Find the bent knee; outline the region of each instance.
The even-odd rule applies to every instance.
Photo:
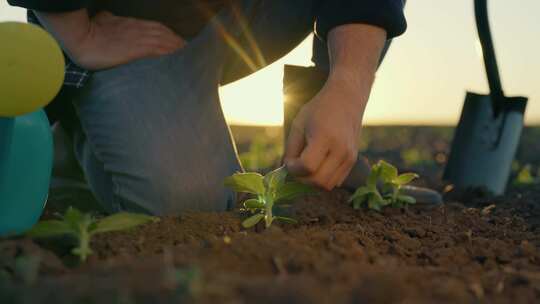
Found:
[[[174,215],[189,211],[222,212],[234,207],[236,199],[235,193],[224,186],[223,179],[237,170],[233,168],[217,175],[215,170],[210,170],[205,172],[179,169],[175,165],[166,169],[154,166],[151,170],[147,167],[142,176],[134,177],[120,177],[122,181],[118,189],[121,210],[143,212],[159,216]]]
[[[213,182],[208,180],[183,179],[178,181],[162,180],[153,180],[154,188],[157,190],[156,195],[160,200],[154,201],[152,205],[155,214],[162,215],[175,215],[187,211],[223,212],[229,209],[234,205],[235,195],[231,190],[225,188],[222,183]]]

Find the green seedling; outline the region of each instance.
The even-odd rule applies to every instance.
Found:
[[[243,221],[242,225],[246,228],[254,226],[264,219],[265,227],[269,228],[274,220],[280,220],[290,223],[296,223],[295,219],[279,216],[275,216],[273,213],[274,206],[303,195],[315,192],[312,187],[295,181],[289,182],[286,181],[287,173],[286,168],[282,167],[269,173],[264,176],[258,173],[237,173],[225,179],[225,185],[237,192],[253,194],[257,197],[248,199],[243,202],[243,207],[253,215]]]
[[[523,166],[519,172],[518,173],[515,180],[514,181],[514,185],[529,185],[534,184],[538,181],[537,180],[533,175],[531,171],[532,171],[532,168],[530,164],[526,164],[528,165]]]
[[[118,231],[130,229],[146,223],[159,221],[159,218],[141,214],[123,213],[119,213],[99,219],[96,218],[90,214],[84,214],[71,206],[59,220],[47,220],[37,223],[31,230],[27,232],[27,235],[33,238],[46,238],[62,236],[70,236],[77,240],[78,246],[72,249],[72,254],[77,255],[83,263],[92,252],[90,245],[90,240],[94,235],[107,232]]]
[[[354,209],[358,209],[365,205],[370,209],[380,211],[385,207],[389,206],[397,208],[417,203],[413,197],[401,193],[402,187],[408,184],[419,176],[414,173],[404,173],[399,175],[396,167],[386,162],[381,160],[377,164],[373,165],[365,186],[358,188],[354,194],[350,197],[349,202],[352,203]]]

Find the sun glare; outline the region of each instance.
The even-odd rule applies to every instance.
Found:
[[[283,120],[283,101],[282,90],[283,68],[284,64],[291,64],[305,66],[311,65],[311,36],[285,57],[250,76],[228,85],[221,88],[220,93],[223,110],[230,124],[249,125],[264,125],[277,126],[282,124]]]

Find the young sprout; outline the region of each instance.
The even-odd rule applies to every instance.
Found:
[[[377,164],[373,165],[365,186],[358,188],[354,194],[350,197],[349,202],[352,203],[354,209],[358,209],[365,205],[370,209],[380,211],[387,206],[398,208],[416,203],[416,200],[412,197],[401,193],[401,188],[409,183],[419,176],[414,173],[404,173],[399,175],[396,167],[386,162],[381,160]]]
[[[287,172],[283,166],[263,176],[258,173],[237,173],[225,179],[225,185],[237,192],[253,194],[257,197],[248,199],[243,202],[244,208],[251,212],[252,216],[243,221],[242,225],[246,228],[252,227],[264,219],[266,228],[270,227],[274,220],[280,220],[290,223],[296,223],[295,220],[287,217],[277,216],[273,215],[273,210],[274,206],[302,195],[309,194],[314,192],[313,188],[309,186],[295,181],[290,182],[286,182]]]
[[[36,238],[46,238],[66,235],[74,238],[78,241],[78,246],[72,249],[72,254],[80,257],[80,260],[84,262],[92,252],[90,245],[91,238],[96,234],[115,231],[126,230],[150,222],[156,222],[160,219],[148,215],[127,213],[119,213],[99,219],[97,219],[90,214],[84,214],[71,206],[59,220],[47,220],[39,222],[30,230],[26,233],[29,237]]]

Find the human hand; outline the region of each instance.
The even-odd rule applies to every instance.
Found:
[[[36,13],[45,26],[61,44],[64,50],[75,63],[88,70],[98,70],[105,69],[128,63],[138,59],[169,54],[185,46],[185,41],[166,26],[158,22],[125,17],[116,16],[108,12],[101,12],[89,19],[86,9],[67,13]]]
[[[185,45],[185,41],[166,26],[157,22],[117,16],[107,12],[102,12],[91,18],[90,29],[88,34],[79,46],[71,50],[73,58],[72,59],[83,67],[90,70],[97,70],[109,68],[130,62],[138,59],[169,54],[181,48]]]
[[[293,123],[287,143],[284,159],[285,164],[290,172],[302,181],[316,185],[328,190],[341,185],[347,177],[357,160],[357,142],[363,114],[369,98],[377,67],[386,39],[386,33],[384,29],[374,26],[362,24],[346,24],[335,28],[328,33],[328,40],[330,63],[329,77],[324,87],[314,99],[304,106]]]
[[[330,190],[342,184],[356,162],[358,153],[357,142],[362,119],[363,107],[367,99],[358,87],[348,85],[346,81],[329,79],[324,87],[314,99],[304,106],[293,123],[286,147],[284,162],[290,173],[305,182]]]

